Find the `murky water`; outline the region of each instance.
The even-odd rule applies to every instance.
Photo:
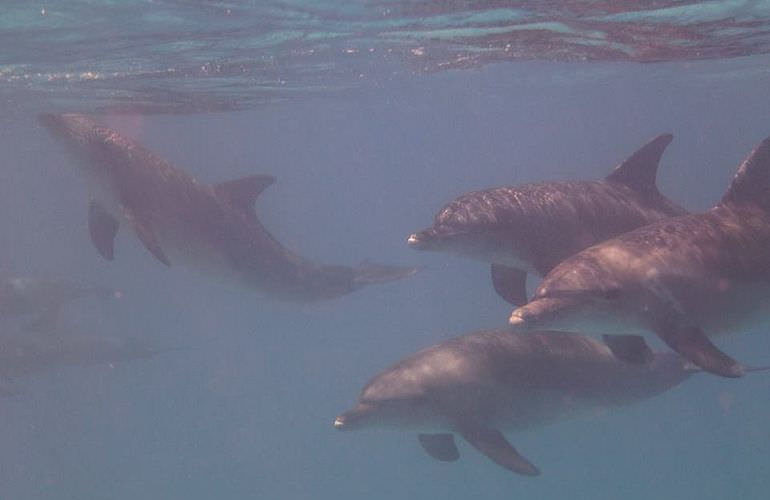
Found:
[[[476,329],[503,327],[512,309],[490,287],[487,265],[446,255],[415,252],[406,245],[407,235],[430,224],[436,211],[452,198],[473,189],[554,179],[598,179],[654,135],[670,131],[675,138],[663,157],[658,183],[662,192],[689,210],[705,210],[719,200],[740,161],[770,130],[767,5],[756,2],[661,2],[641,13],[634,2],[548,7],[500,2],[367,2],[351,7],[342,2],[73,2],[11,2],[0,8],[0,150],[3,154],[0,188],[0,269],[5,275],[62,279],[119,290],[121,297],[83,297],[64,306],[46,343],[58,347],[68,338],[102,337],[149,349],[136,359],[105,362],[89,350],[66,367],[43,362],[30,374],[1,367],[0,497],[9,499],[130,498],[550,498],[766,499],[769,443],[766,373],[731,381],[703,374],[650,401],[508,437],[543,473],[538,479],[514,476],[461,442],[459,462],[443,464],[425,455],[412,432],[376,430],[342,434],[333,429],[334,416],[353,405],[362,386],[373,375],[416,350]],[[165,267],[126,229],[118,233],[113,263],[101,258],[88,239],[88,188],[72,157],[36,122],[39,112],[98,112],[99,119],[207,184],[268,173],[278,180],[257,199],[256,213],[266,228],[287,247],[320,263],[355,265],[364,260],[425,268],[410,279],[366,288],[332,301],[298,305],[269,299],[180,266]],[[746,331],[717,341],[726,352],[751,365],[767,364],[770,357],[765,331]],[[3,320],[3,336],[35,335],[32,316]]]

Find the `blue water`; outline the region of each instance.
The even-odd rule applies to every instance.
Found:
[[[471,189],[549,179],[597,179],[656,133],[671,132],[675,137],[663,159],[658,183],[665,194],[691,210],[705,210],[719,199],[740,160],[770,132],[770,60],[763,49],[747,57],[680,58],[671,62],[643,64],[613,60],[586,62],[536,59],[474,65],[472,70],[415,71],[401,58],[361,59],[350,65],[344,52],[329,51],[318,63],[328,74],[302,58],[291,83],[293,90],[267,99],[255,94],[260,82],[277,76],[249,65],[256,77],[247,83],[227,73],[215,81],[195,76],[157,80],[146,71],[155,54],[142,29],[166,34],[168,60],[192,56],[174,43],[203,42],[216,14],[235,2],[137,2],[117,13],[110,2],[62,2],[94,16],[95,31],[65,34],[78,17],[61,14],[47,63],[38,49],[43,27],[26,5],[53,17],[57,9],[42,2],[11,2],[14,22],[0,16],[0,40],[19,40],[1,67],[16,66],[19,75],[67,73],[77,55],[99,53],[99,64],[135,61],[139,72],[88,88],[81,79],[7,80],[0,89],[0,169],[0,269],[20,275],[50,275],[119,287],[125,296],[115,302],[83,301],[68,307],[65,320],[89,333],[147,338],[174,349],[148,360],[59,370],[16,381],[22,394],[0,399],[0,499],[404,498],[767,499],[770,486],[769,376],[757,374],[733,381],[702,374],[658,398],[627,408],[510,437],[515,446],[544,471],[537,479],[513,476],[460,442],[461,461],[451,465],[426,457],[412,434],[392,431],[336,432],[332,426],[334,416],[351,406],[367,378],[417,349],[472,330],[503,325],[511,310],[493,292],[485,265],[448,256],[413,252],[405,244],[406,235],[429,224],[440,205]],[[166,270],[126,231],[117,236],[115,263],[103,261],[89,243],[86,219],[88,195],[81,175],[36,120],[38,112],[111,109],[104,120],[205,182],[217,182],[255,173],[274,174],[278,180],[257,202],[258,217],[280,241],[315,260],[352,265],[364,259],[397,264],[422,264],[424,271],[408,280],[369,288],[333,301],[303,306],[265,301],[249,292],[224,286],[177,266]],[[339,15],[339,2],[317,2],[303,10],[299,2],[269,2],[272,13],[293,28],[328,33],[356,23],[356,8]],[[770,361],[767,332],[753,330],[719,341],[726,351],[748,364]],[[274,27],[241,17],[238,41],[276,37]],[[435,13],[434,23],[447,28],[489,21],[481,12],[459,18],[450,11]],[[99,51],[87,38],[97,32],[110,42],[109,27],[123,34],[121,51]],[[200,101],[199,84],[206,84],[211,111],[176,104]],[[365,45],[367,29],[346,38],[357,50]],[[155,20],[151,26],[128,17],[133,9]],[[294,38],[291,50],[301,51],[309,36]],[[763,2],[745,2],[745,8],[768,11]],[[358,83],[358,65],[365,66],[365,84]],[[490,8],[489,16],[516,17]],[[420,2],[402,2],[402,9],[414,9]],[[129,108],[146,113],[114,113]]]

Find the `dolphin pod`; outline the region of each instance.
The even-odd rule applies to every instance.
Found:
[[[508,302],[519,307],[510,316],[511,328],[471,333],[417,352],[368,381],[354,407],[335,418],[334,428],[343,431],[382,426],[413,430],[427,455],[446,463],[460,459],[455,434],[506,470],[532,477],[541,470],[516,450],[503,433],[524,430],[645,400],[676,386],[700,370],[732,378],[763,368],[745,367],[717,349],[708,337],[770,324],[770,138],[762,142],[742,164],[720,204],[704,214],[690,214],[660,193],[656,184],[658,165],[673,136],[661,133],[622,162],[602,181],[548,182],[470,192],[441,208],[432,226],[409,236],[407,244],[416,249],[455,253],[491,264],[493,287]],[[367,286],[406,278],[416,273],[416,268],[365,263],[357,267],[318,264],[287,249],[262,226],[253,208],[258,196],[276,179],[264,174],[213,185],[205,185],[130,139],[84,114],[41,114],[39,122],[64,143],[94,189],[88,211],[88,228],[92,244],[104,259],[114,260],[114,239],[121,224],[128,226],[151,254],[166,266],[179,263],[284,301],[303,302],[335,298]],[[676,352],[652,352],[642,335],[655,334]],[[530,301],[526,292],[527,272],[545,277]],[[32,296],[39,310],[57,309],[62,301],[49,308],[45,293]],[[602,334],[602,342],[580,334]]]
[[[556,329],[581,332],[654,333],[673,349],[704,370],[724,377],[738,377],[744,374],[744,367],[721,351],[710,341],[709,336],[764,327],[770,322],[770,137],[756,147],[740,166],[721,202],[707,212],[662,220],[600,243],[565,260],[547,275],[528,304],[515,310],[509,321],[516,330]]]

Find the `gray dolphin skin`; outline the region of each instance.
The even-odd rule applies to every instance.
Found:
[[[269,175],[257,175],[215,185],[205,185],[114,130],[100,125],[90,117],[80,114],[42,114],[39,122],[55,136],[63,140],[76,156],[78,163],[92,184],[92,199],[89,209],[89,230],[93,244],[104,258],[112,261],[114,254],[113,242],[121,220],[126,221],[144,245],[158,260],[167,265],[178,261],[193,268],[213,273],[218,277],[282,300],[302,302],[335,298],[355,291],[367,285],[402,279],[416,273],[415,268],[364,263],[357,267],[320,265],[303,258],[285,248],[262,225],[255,214],[253,205],[260,193],[275,181]]]
[[[656,176],[661,156],[674,136],[663,133],[643,146],[614,169],[604,180],[576,182],[548,182],[490,189],[468,193],[447,204],[436,216],[432,227],[413,234],[408,238],[408,244],[415,249],[450,252],[490,263],[493,284],[498,294],[514,306],[527,303],[526,282],[527,272],[543,276],[564,259],[598,242],[661,219],[686,214],[685,210],[661,195],[656,186]]]
[[[62,279],[53,279],[30,277],[0,276],[0,318],[9,318],[21,316],[36,316],[33,322],[28,325],[28,329],[39,330],[54,327],[60,311],[69,302],[90,297],[106,299],[116,299],[121,297],[121,292],[105,287],[82,284]]]
[[[505,329],[468,334],[423,350],[402,360],[366,383],[356,407],[335,418],[334,427],[344,431],[372,427],[390,427],[418,432],[419,442],[430,456],[442,461],[455,461],[460,457],[452,435],[458,434],[479,451],[501,466],[515,473],[532,476],[540,474],[538,468],[517,452],[501,432],[530,429],[562,419],[591,414],[649,398],[678,385],[698,369],[673,352],[653,353],[640,336],[606,336],[606,344],[584,336],[553,332],[539,332],[528,335],[514,334]]]
[[[510,323],[519,331],[550,329],[578,332],[654,333],[676,351],[704,370],[727,377],[743,376],[745,368],[715,347],[708,337],[719,334],[747,330],[764,330],[770,323],[770,137],[761,143],[740,166],[721,202],[705,213],[681,216],[651,224],[596,245],[567,259],[547,275],[529,303],[511,313]]]

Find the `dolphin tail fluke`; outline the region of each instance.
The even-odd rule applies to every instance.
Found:
[[[412,267],[394,266],[379,264],[367,261],[363,261],[355,270],[354,281],[357,286],[361,287],[373,284],[380,284],[392,281],[404,279],[417,273],[420,268]]]
[[[770,365],[764,365],[760,366],[748,366],[744,368],[747,373],[770,371]]]
[[[770,212],[770,136],[759,144],[749,155],[739,167],[726,193],[722,199],[722,204],[738,204],[751,203]]]
[[[659,335],[671,348],[703,370],[724,377],[735,378],[743,376],[746,370],[743,366],[717,348],[700,329],[692,327],[675,330],[660,332]]]
[[[499,465],[515,473],[530,476],[536,476],[540,474],[539,469],[518,453],[516,449],[510,444],[499,430],[480,427],[464,428],[461,433],[464,439],[480,452],[485,455]]]
[[[491,276],[494,288],[498,295],[510,304],[518,307],[527,303],[526,281],[527,277],[526,271],[498,264],[491,264]]]
[[[418,441],[426,452],[433,458],[439,461],[448,462],[452,462],[459,459],[459,452],[454,441],[453,435],[448,433],[440,433],[438,434],[418,434]]]

